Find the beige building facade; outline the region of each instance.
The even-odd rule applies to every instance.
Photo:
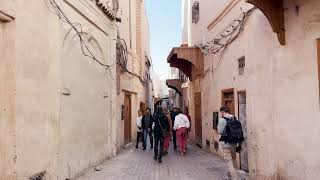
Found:
[[[83,0],[12,1],[1,0],[0,7],[0,146],[0,179],[8,180],[25,179],[43,177],[60,180],[71,179],[81,174],[85,170],[98,164],[105,159],[115,156],[122,146],[133,138],[135,126],[134,120],[140,107],[140,102],[147,103],[146,96],[147,89],[143,84],[150,84],[150,80],[145,75],[151,65],[149,46],[149,36],[142,36],[149,33],[148,24],[143,1],[131,1],[103,0],[99,1]],[[118,74],[118,55],[117,46],[120,41],[123,48],[126,41],[128,53],[126,69],[136,76],[132,77],[122,72]],[[130,105],[132,109],[126,111],[125,102]],[[132,120],[129,125],[125,119]],[[124,128],[126,122],[127,132]]]
[[[319,13],[320,1],[292,1],[286,0],[282,1],[230,0],[226,1],[216,0],[203,0],[199,1],[191,0],[183,0],[184,19],[182,47],[174,48],[168,58],[168,62],[173,67],[179,68],[189,77],[188,90],[189,106],[192,119],[192,138],[202,147],[219,154],[219,137],[216,131],[218,112],[221,105],[227,105],[243,124],[246,137],[242,152],[238,156],[240,169],[249,172],[251,179],[284,179],[297,180],[306,179],[310,180],[319,178],[320,161],[317,149],[320,145],[318,140],[319,134],[318,128],[320,124],[319,95],[319,50],[320,26]],[[203,56],[199,55],[199,51]]]
[[[119,15],[123,21],[119,24],[120,36],[125,43],[127,50],[127,60],[125,69],[118,66],[119,70],[117,74],[117,95],[117,110],[116,117],[121,120],[117,121],[118,126],[117,131],[117,149],[119,149],[136,137],[136,124],[135,120],[138,115],[138,110],[144,111],[148,108],[153,108],[153,84],[151,80],[152,61],[150,53],[150,33],[148,19],[145,7],[145,1],[135,0],[122,0],[118,2],[120,5]]]

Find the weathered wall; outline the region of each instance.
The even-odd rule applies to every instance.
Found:
[[[0,176],[9,180],[15,178],[15,157],[14,148],[16,139],[15,138],[15,126],[16,122],[14,114],[15,108],[15,69],[15,64],[13,56],[12,57],[11,52],[14,47],[15,38],[14,36],[14,32],[16,28],[13,23],[8,23],[0,22],[0,78],[1,76],[0,85],[0,149],[0,154],[1,158],[0,165]],[[12,8],[12,4],[9,2],[3,2],[2,6],[0,9],[4,12],[13,16],[14,12]]]
[[[149,26],[147,16],[145,12],[145,8],[144,1],[136,0],[120,0],[119,2],[122,21],[119,26],[120,37],[124,39],[127,45],[128,49],[128,58],[127,69],[132,72],[144,78],[144,76],[146,56],[150,57],[150,45]],[[142,82],[138,78],[126,73],[120,75],[120,94],[117,95],[117,107],[119,107],[117,110],[117,121],[116,119],[117,127],[117,149],[119,150],[124,144],[124,122],[121,118],[121,107],[124,103],[124,93],[131,93],[131,105],[132,109],[131,120],[131,136],[133,140],[136,136],[136,118],[138,115],[138,111],[140,107],[140,102],[146,102],[147,100],[145,94],[147,90]]]
[[[0,173],[1,179],[26,179],[36,173],[46,170],[48,179],[61,179],[72,178],[82,171],[108,157],[115,155],[115,140],[116,134],[110,129],[116,129],[112,122],[115,115],[112,110],[112,102],[115,102],[115,90],[109,88],[114,85],[109,72],[90,59],[83,56],[79,47],[79,40],[69,26],[59,21],[58,17],[51,12],[49,2],[36,2],[14,1],[14,12],[15,21],[5,24],[1,24],[1,50],[0,54],[1,58],[1,117],[1,158]],[[61,6],[71,21],[81,23],[83,27],[83,34],[93,52],[106,64],[112,64],[115,47],[115,31],[112,24],[105,15],[101,13],[92,1],[67,1],[75,7],[61,1],[57,1]],[[110,73],[115,77],[115,71],[113,66]],[[60,93],[71,93],[65,97]],[[92,24],[89,20],[94,21],[98,24]]]
[[[318,129],[319,123],[315,119],[320,119],[317,68],[316,40],[320,35],[319,31],[320,27],[317,8],[320,8],[320,3],[316,1],[285,1],[285,6],[286,46],[281,46],[266,17],[258,9],[253,13],[239,38],[228,47],[221,58],[221,53],[205,57],[205,69],[212,68],[216,70],[207,74],[201,82],[202,90],[203,144],[207,139],[211,141],[211,149],[214,153],[213,141],[219,138],[216,132],[212,128],[212,112],[218,111],[221,104],[221,90],[235,88],[235,104],[236,116],[238,113],[238,101],[237,92],[246,90],[247,96],[247,118],[249,161],[250,174],[253,179],[270,179],[274,178],[293,179],[317,179],[320,166],[316,148],[308,148],[320,146],[318,139],[319,133]],[[210,30],[206,29],[212,20],[220,14],[229,1],[200,1],[200,21],[196,24],[192,24],[191,32],[192,36],[190,46],[194,45],[205,40],[209,41],[217,37],[222,30],[243,12],[239,9],[245,10],[252,7],[243,1],[237,4]],[[244,75],[238,75],[238,66],[237,59],[243,56],[247,57]],[[195,89],[190,87],[191,112],[194,120],[193,99],[192,95]],[[298,13],[296,9],[296,4],[300,8]]]

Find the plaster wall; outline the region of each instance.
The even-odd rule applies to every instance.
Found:
[[[146,16],[144,1],[129,0],[119,0],[120,8],[119,12],[122,20],[122,22],[118,24],[119,28],[120,37],[124,39],[127,45],[128,49],[128,56],[127,69],[132,72],[144,78],[145,67],[146,57],[150,57],[150,44],[149,27],[147,15]],[[140,102],[147,102],[146,96],[145,94],[147,90],[142,82],[138,78],[126,73],[120,75],[120,94],[117,95],[116,105],[117,109],[116,111],[117,135],[117,148],[119,151],[124,144],[124,122],[121,118],[121,107],[124,103],[124,97],[125,93],[131,93],[131,113],[131,132],[132,132],[131,136],[133,140],[136,136],[136,118],[138,115],[138,111],[140,107]],[[136,9],[138,8],[137,3],[141,3],[141,7],[139,11]],[[137,30],[138,20],[141,27],[138,32]],[[138,50],[137,48],[141,48],[141,54],[137,54]],[[142,33],[142,36],[138,36],[137,33]],[[136,14],[140,12],[140,16],[138,19],[138,14]]]
[[[317,148],[320,144],[317,138],[319,134],[318,127],[320,123],[315,120],[320,119],[317,68],[317,57],[316,40],[320,35],[319,31],[320,27],[317,8],[320,8],[320,3],[316,1],[285,1],[286,46],[281,46],[267,19],[260,10],[256,10],[249,19],[242,34],[225,50],[221,57],[221,53],[205,57],[205,70],[209,68],[214,69],[201,80],[202,101],[203,143],[208,139],[211,143],[211,151],[217,153],[214,148],[214,143],[219,137],[212,127],[212,115],[214,111],[218,111],[221,104],[221,90],[225,89],[234,88],[236,116],[238,113],[238,101],[237,92],[246,90],[247,96],[247,123],[250,177],[254,179],[272,179],[276,178],[287,179],[318,179],[320,167]],[[206,29],[209,24],[224,8],[228,1],[200,1],[200,21],[196,24],[192,24],[191,29],[192,35],[190,47],[200,42],[207,41],[217,38],[219,34],[225,27],[242,13],[240,8],[244,11],[252,7],[243,1],[236,4],[211,30]],[[243,56],[246,58],[245,75],[238,75],[238,59]],[[194,120],[193,94],[195,90],[196,79],[190,87],[190,111]],[[299,5],[299,13],[295,8]]]
[[[0,175],[1,179],[27,179],[32,175],[45,170],[48,179],[62,179],[73,178],[86,169],[115,154],[115,139],[116,133],[112,131],[116,127],[111,122],[115,120],[112,104],[115,100],[115,90],[109,87],[115,86],[109,75],[115,75],[115,67],[111,67],[110,72],[90,59],[83,56],[79,47],[79,41],[69,26],[59,21],[58,17],[52,13],[48,2],[14,1],[14,21],[6,24],[1,24],[1,67],[1,130],[1,156]],[[111,22],[95,5],[92,1],[73,1],[57,1],[70,19],[83,25],[83,37],[97,57],[106,64],[112,64],[115,51],[115,42],[111,41],[116,37],[114,28]],[[69,94],[65,96],[60,93]]]

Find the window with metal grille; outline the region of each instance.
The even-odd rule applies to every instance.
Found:
[[[245,66],[245,57],[242,57],[238,59],[238,69],[239,75],[243,75],[244,74]]]
[[[192,23],[198,23],[199,19],[199,10],[200,12],[199,5],[199,1],[195,1],[192,7]]]

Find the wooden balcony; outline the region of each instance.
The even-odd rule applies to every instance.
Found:
[[[168,87],[174,89],[181,97],[182,93],[182,83],[180,79],[169,79],[165,81],[167,82],[166,83]]]
[[[173,48],[167,59],[167,61],[170,65],[170,67],[174,67],[179,69],[192,81],[195,77],[203,75],[204,63],[204,57],[199,48],[195,47],[175,47],[177,48]]]

